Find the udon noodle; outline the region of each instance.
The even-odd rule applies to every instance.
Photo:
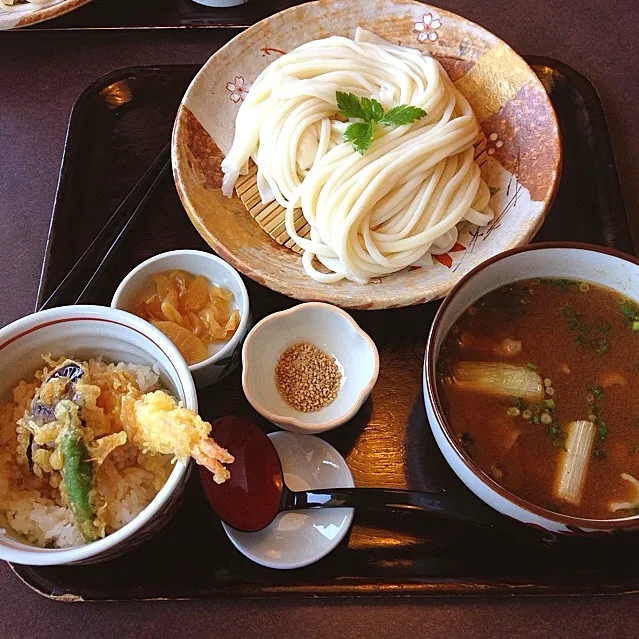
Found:
[[[483,226],[494,217],[489,207],[490,194],[474,158],[474,145],[480,130],[470,106],[435,58],[411,48],[393,45],[359,28],[354,40],[338,36],[309,42],[286,54],[267,67],[254,82],[238,112],[233,144],[222,164],[224,193],[230,197],[239,174],[246,174],[250,157],[256,162],[259,194],[264,203],[275,200],[286,209],[286,230],[304,251],[302,260],[306,273],[319,282],[333,283],[345,278],[362,283],[407,267],[426,255],[446,252],[457,242],[457,225],[464,220]],[[337,114],[336,91],[377,99],[386,110],[398,105],[420,106],[428,114],[411,124],[394,127],[377,127],[372,145],[363,155],[342,137],[348,124]],[[294,219],[298,207],[311,228],[310,239],[298,236]]]

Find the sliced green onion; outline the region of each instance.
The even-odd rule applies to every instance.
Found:
[[[600,440],[603,441],[606,439],[607,433],[607,427],[606,423],[602,420],[598,419],[596,423],[598,427],[598,435]]]
[[[632,328],[633,332],[635,332],[639,331],[639,322],[638,320],[634,320],[632,323]]]
[[[625,303],[621,305],[621,310],[625,318],[629,321],[630,321],[634,320],[635,316],[635,309],[630,305],[626,303]]]
[[[597,401],[602,399],[604,395],[604,391],[602,386],[600,385],[592,385],[587,388],[587,389],[593,396],[596,401],[597,399]]]

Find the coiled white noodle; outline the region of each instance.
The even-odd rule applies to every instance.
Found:
[[[316,280],[329,283],[345,278],[362,283],[403,269],[430,252],[436,254],[450,250],[457,240],[457,225],[464,220],[483,226],[494,217],[488,205],[490,193],[473,158],[479,127],[470,106],[435,59],[416,50],[387,43],[374,35],[358,29],[355,41],[340,36],[309,42],[277,59],[258,76],[237,114],[234,142],[222,165],[224,175],[223,192],[230,197],[239,174],[246,174],[250,157],[258,166],[257,183],[263,203],[275,200],[286,209],[286,230],[304,251],[302,260],[306,273]],[[400,104],[422,107],[428,115],[409,125],[394,127],[376,127],[375,139],[363,156],[342,138],[348,124],[338,119],[336,101],[337,90],[377,99],[386,110]],[[294,224],[295,210],[300,208],[311,228],[310,239],[298,236]],[[317,261],[326,268],[318,271]]]

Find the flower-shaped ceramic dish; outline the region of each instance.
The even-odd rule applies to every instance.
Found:
[[[347,313],[332,305],[321,303],[306,303],[268,316],[256,324],[247,337],[243,347],[242,358],[243,367],[242,384],[245,395],[252,406],[267,419],[285,430],[302,433],[318,433],[335,428],[345,423],[357,413],[369,395],[377,380],[379,369],[379,355],[374,342],[355,322]],[[312,412],[301,412],[295,409],[282,398],[277,388],[274,371],[280,355],[289,347],[300,342],[309,342],[335,358],[341,374],[340,388],[335,399],[320,410]]]
[[[82,6],[91,1],[89,0],[49,0],[48,2],[40,3],[28,3],[14,5],[9,8],[0,7],[0,30],[7,29],[14,29],[28,26],[61,16]]]
[[[157,365],[163,385],[182,401],[185,407],[197,412],[198,403],[194,384],[186,364],[175,346],[158,330],[140,318],[120,310],[105,307],[80,305],[56,308],[36,313],[18,320],[0,330],[0,403],[7,401],[13,388],[23,379],[32,379],[34,372],[43,367],[42,354],[48,353],[85,359],[101,356],[107,361],[151,365]],[[138,545],[167,523],[179,505],[179,499],[188,478],[188,467],[178,461],[166,482],[147,507],[122,528],[103,538],[87,544],[70,548],[55,549],[35,547],[8,535],[0,526],[0,559],[26,565],[55,565],[99,562],[118,556]]]
[[[376,309],[417,304],[444,296],[458,280],[480,262],[504,250],[527,243],[539,229],[559,183],[561,153],[558,125],[547,93],[532,69],[505,43],[481,27],[450,12],[410,0],[320,0],[285,10],[247,29],[214,54],[192,82],[179,109],[173,135],[172,160],[177,188],[188,215],[205,240],[225,259],[260,284],[300,300],[322,300],[347,308]],[[475,152],[484,179],[494,193],[491,204],[497,216],[487,227],[465,226],[451,251],[434,259],[428,256],[407,269],[364,285],[346,281],[328,285],[315,282],[305,274],[299,255],[277,244],[260,228],[236,196],[228,200],[221,192],[222,176],[220,163],[232,144],[236,114],[252,82],[269,63],[306,41],[337,35],[353,36],[358,25],[391,41],[432,53],[443,65],[456,86],[471,103],[484,135]]]
[[[198,387],[204,387],[215,383],[230,373],[240,364],[241,345],[251,323],[248,292],[239,274],[223,260],[210,253],[194,250],[174,250],[154,256],[139,265],[128,274],[119,286],[114,295],[111,306],[131,312],[135,304],[136,297],[153,274],[180,269],[196,275],[202,275],[208,279],[210,283],[225,287],[233,294],[233,303],[240,313],[240,323],[232,338],[224,342],[209,344],[209,357],[202,361],[188,367]]]

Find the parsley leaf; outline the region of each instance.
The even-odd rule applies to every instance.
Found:
[[[344,134],[344,139],[347,141],[352,142],[354,148],[362,155],[371,145],[373,137],[373,124],[369,122],[367,123],[353,123],[348,126]]]
[[[377,100],[363,97],[360,102],[364,119],[368,122],[374,121],[381,122],[384,115],[383,107]]]
[[[399,126],[409,124],[425,116],[426,112],[422,109],[418,107],[406,105],[401,105],[392,108],[378,120],[380,124]]]
[[[375,123],[387,126],[399,126],[411,123],[426,115],[425,111],[418,107],[407,105],[401,105],[391,108],[386,114],[381,103],[373,98],[359,97],[352,93],[336,91],[336,101],[339,115],[346,118],[362,120],[365,122],[352,122],[345,128],[344,139],[352,143],[355,149],[362,154],[371,146],[374,136],[374,127]]]
[[[349,118],[358,118],[365,119],[364,114],[360,105],[359,98],[355,94],[338,91],[336,93],[336,98],[339,114],[344,117]]]

